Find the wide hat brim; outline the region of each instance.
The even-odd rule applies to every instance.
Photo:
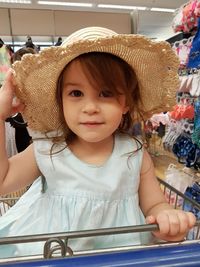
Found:
[[[24,118],[28,123],[28,127],[33,130],[45,133],[58,129],[61,124],[55,95],[57,82],[59,76],[64,67],[71,61],[78,56],[85,53],[94,52],[105,52],[113,54],[123,59],[132,66],[137,76],[139,83],[139,87],[142,98],[143,105],[140,107],[143,111],[144,120],[150,118],[152,114],[170,110],[175,103],[175,97],[177,89],[179,86],[178,71],[179,61],[175,54],[168,43],[164,41],[160,42],[155,42],[140,35],[115,34],[106,37],[88,38],[83,38],[74,42],[69,42],[61,47],[51,47],[43,50],[38,54],[28,54],[23,57],[21,61],[15,62],[13,66],[15,81],[17,86],[16,93],[17,97],[25,104],[25,108],[22,114]]]

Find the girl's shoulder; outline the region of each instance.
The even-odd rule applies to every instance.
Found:
[[[119,146],[121,151],[125,149],[126,150],[131,150],[127,152],[131,152],[138,151],[142,150],[143,146],[143,144],[142,140],[131,136],[127,134],[126,134],[118,133],[120,134],[116,134],[115,138],[115,142],[118,143],[118,147]]]
[[[34,150],[38,153],[46,155],[44,154],[49,154],[53,155],[56,154],[66,148],[66,142],[54,143],[52,139],[48,138],[37,138],[39,139],[34,139],[33,142]]]
[[[121,160],[125,159],[128,164],[129,168],[135,172],[137,170],[139,171],[141,167],[143,156],[144,150],[142,141],[136,138],[130,136],[126,134],[120,134],[115,136],[117,137],[115,138],[116,142],[116,146],[115,151],[117,151],[117,153],[116,154],[120,156],[120,160]]]

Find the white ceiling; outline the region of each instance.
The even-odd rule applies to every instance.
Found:
[[[0,7],[18,8],[22,8],[26,9],[29,8],[34,9],[69,10],[80,10],[84,11],[85,10],[99,12],[126,12],[130,12],[130,10],[112,10],[98,9],[96,4],[109,4],[122,5],[143,6],[151,8],[152,7],[168,8],[177,9],[188,1],[182,0],[94,0],[96,1],[88,0],[74,0],[70,1],[66,0],[49,0],[52,1],[72,2],[87,3],[91,3],[95,5],[91,8],[81,8],[83,9],[78,8],[55,6],[50,6],[38,5],[37,0],[33,0],[31,5],[20,4],[22,5],[16,4],[0,3]],[[135,16],[136,24],[137,32],[159,40],[165,40],[175,35],[177,33],[174,33],[171,26],[173,18],[173,13],[161,12],[155,12],[146,10],[144,11],[140,11],[134,12]]]

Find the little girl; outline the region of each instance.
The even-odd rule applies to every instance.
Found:
[[[0,93],[0,195],[18,190],[36,181],[32,186],[8,212],[0,218],[0,237],[63,232],[144,224],[146,219],[146,223],[157,223],[160,230],[153,233],[157,238],[168,241],[180,241],[195,224],[195,218],[192,213],[175,210],[167,203],[155,177],[153,163],[141,141],[129,135],[134,123],[150,117],[152,113],[168,110],[173,103],[178,82],[177,73],[178,61],[169,45],[165,42],[155,43],[139,35],[123,35],[104,28],[90,27],[78,31],[68,37],[61,47],[51,47],[35,55],[25,55],[22,60],[13,65],[14,78],[10,71]],[[33,143],[24,151],[8,159],[6,155],[4,127],[5,119],[18,111],[22,113],[32,131]],[[104,248],[148,243],[148,236],[138,233],[130,234],[74,240],[68,243],[73,250]],[[23,255],[42,254],[43,243],[9,245],[0,247],[0,257],[6,257]],[[41,193],[39,175],[46,179]],[[21,100],[16,100],[15,95]]]

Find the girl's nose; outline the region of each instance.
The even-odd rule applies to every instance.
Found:
[[[98,105],[97,101],[92,100],[89,100],[85,101],[85,102],[82,109],[83,112],[86,113],[90,114],[97,113],[100,111],[99,105]]]

